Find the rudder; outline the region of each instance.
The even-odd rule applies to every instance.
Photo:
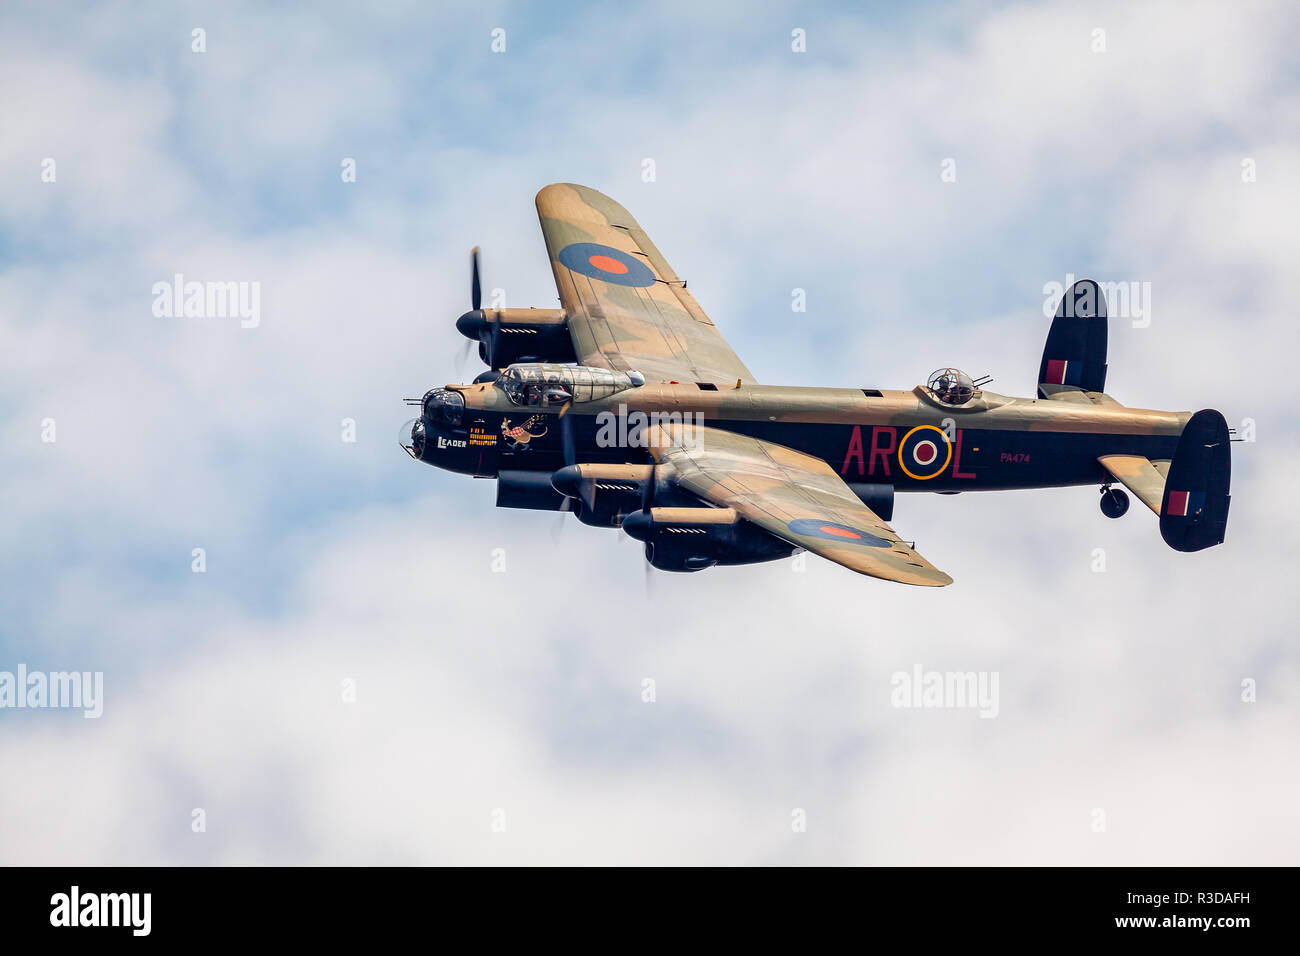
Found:
[[[1184,427],[1166,478],[1159,523],[1162,537],[1169,546],[1179,551],[1190,552],[1202,550],[1224,542],[1230,497],[1230,438],[1226,421],[1219,411],[1207,409],[1195,413]]]

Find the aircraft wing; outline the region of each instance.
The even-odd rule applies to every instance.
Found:
[[[638,370],[651,382],[754,382],[752,376],[632,216],[622,206],[594,189],[572,184],[553,184],[540,190],[535,201],[561,300],[579,363],[619,371]]]
[[[670,466],[674,484],[715,505],[734,509],[743,517],[777,537],[865,575],[919,586],[945,586],[953,579],[930,564],[899,538],[891,527],[865,506],[826,462],[786,447],[711,427],[657,426],[658,434],[649,435],[655,461]]]

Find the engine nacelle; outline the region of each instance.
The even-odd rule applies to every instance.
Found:
[[[619,527],[625,515],[641,508],[646,483],[652,479],[654,469],[652,465],[587,463],[565,466],[550,476],[551,485],[559,493],[575,500],[574,513],[581,522],[595,527]]]
[[[893,484],[869,483],[849,483],[849,487],[862,502],[867,507],[882,520],[887,522],[892,520],[892,513],[894,505],[894,488]]]
[[[645,542],[645,558],[655,568],[667,571],[696,571],[716,565],[738,565],[756,563],[788,557],[796,550],[794,546],[766,532],[753,523],[745,521],[732,508],[657,507],[628,514],[621,526],[631,537]]]
[[[502,368],[519,362],[539,362],[570,363],[576,361],[567,324],[567,314],[562,310],[529,308],[525,309],[480,309],[465,313],[457,320],[456,327],[465,337],[478,341],[480,358],[491,368]]]

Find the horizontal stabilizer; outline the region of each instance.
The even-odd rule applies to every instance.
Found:
[[[1166,479],[1155,463],[1142,456],[1124,455],[1102,455],[1098,460],[1107,471],[1152,510],[1158,516],[1161,512]],[[1167,466],[1169,462],[1160,462],[1159,465]]]
[[[1086,392],[1074,386],[1060,386],[1040,383],[1039,390],[1040,395],[1051,400],[1083,405],[1120,407],[1120,403],[1108,394],[1097,392]]]
[[[1080,280],[1065,291],[1050,328],[1042,357],[1038,379],[1040,396],[1045,397],[1064,390],[1104,393],[1107,365],[1107,312],[1104,293],[1094,280]]]
[[[1160,515],[1160,528],[1163,539],[1175,550],[1188,552],[1202,550],[1224,541],[1230,497],[1230,438],[1225,418],[1216,410],[1203,410],[1194,414],[1184,428],[1167,474]]]

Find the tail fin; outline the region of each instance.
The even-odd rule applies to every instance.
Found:
[[[1045,345],[1038,378],[1040,397],[1049,398],[1055,393],[1072,391],[1104,393],[1107,365],[1107,310],[1104,295],[1095,280],[1086,279],[1075,282],[1065,293],[1054,317]]]
[[[1230,497],[1230,437],[1225,419],[1217,410],[1207,409],[1195,413],[1184,427],[1166,477],[1160,520],[1161,535],[1168,545],[1178,551],[1191,552],[1214,546],[1224,541]]]

